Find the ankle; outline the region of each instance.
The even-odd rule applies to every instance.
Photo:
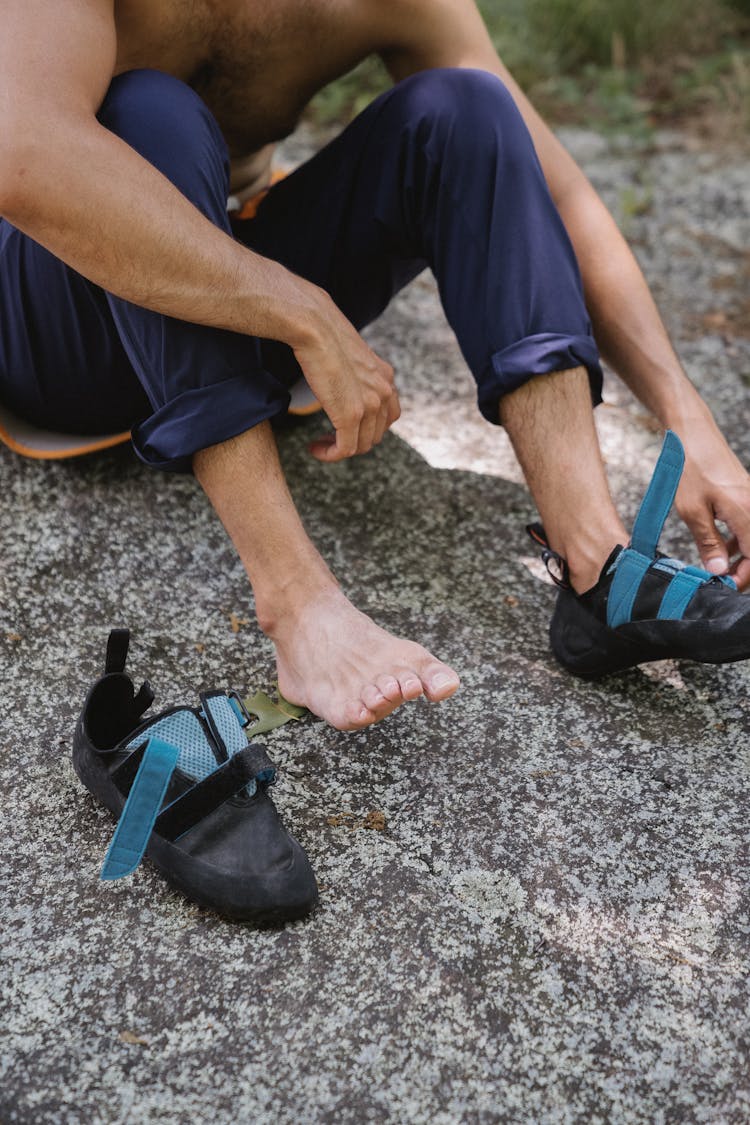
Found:
[[[280,580],[254,587],[256,615],[260,629],[270,639],[275,641],[295,628],[310,606],[324,597],[334,596],[340,593],[338,583],[333,574],[324,566],[294,574],[288,574]]]
[[[567,563],[569,581],[576,593],[580,595],[593,587],[599,579],[603,567],[616,545],[626,545],[628,538],[623,527],[613,526],[601,530],[595,537],[588,534],[568,535],[557,540],[550,536],[550,545]]]

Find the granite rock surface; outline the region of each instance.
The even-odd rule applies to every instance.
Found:
[[[0,448],[2,571],[0,575],[0,789],[3,811],[0,895],[0,1119],[5,1123],[233,1122],[283,1123],[698,1122],[719,1125],[750,1120],[750,865],[747,812],[750,795],[750,666],[658,665],[597,684],[576,683],[555,665],[545,637],[555,591],[544,582],[523,528],[534,512],[503,434],[476,414],[474,389],[440,309],[433,282],[423,275],[369,332],[370,341],[398,367],[405,415],[375,454],[337,466],[320,466],[305,453],[318,420],[283,428],[279,437],[288,478],[311,533],[356,604],[394,630],[420,639],[460,670],[463,690],[442,707],[414,704],[374,729],[345,735],[312,720],[282,728],[265,739],[281,770],[276,804],[312,858],[321,886],[321,907],[310,920],[275,930],[224,923],[168,889],[146,862],[132,878],[106,885],[96,878],[113,825],[72,773],[71,734],[85,688],[100,671],[108,627],[125,623],[133,632],[131,668],[154,683],[160,707],[187,700],[204,687],[271,688],[272,649],[258,632],[242,568],[194,480],[148,472],[127,449],[68,464],[29,462]],[[750,464],[749,171],[746,159],[663,133],[648,150],[574,131],[564,137],[611,205],[642,262],[684,361],[746,464]],[[623,387],[610,378],[598,422],[615,496],[631,519],[659,448],[659,433]],[[688,535],[673,518],[667,545],[693,557]]]

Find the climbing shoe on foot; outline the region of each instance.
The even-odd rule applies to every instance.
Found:
[[[585,678],[597,678],[651,661],[673,658],[720,664],[750,658],[750,599],[738,593],[734,579],[714,575],[657,552],[658,540],[674,499],[684,464],[684,451],[678,436],[668,431],[651,481],[635,521],[630,545],[616,547],[608,558],[595,586],[579,596],[570,586],[566,562],[550,548],[541,524],[530,525],[529,535],[544,548],[543,559],[559,590],[549,632],[555,658],[571,673]]]
[[[80,780],[119,820],[101,872],[102,880],[119,879],[135,870],[145,855],[174,888],[199,904],[232,919],[256,922],[281,922],[306,916],[319,901],[315,878],[304,850],[283,826],[268,790],[276,778],[276,768],[262,745],[248,741],[245,730],[251,719],[236,693],[215,690],[200,694],[200,706],[171,708],[143,719],[155,696],[147,682],[137,692],[125,669],[129,638],[128,630],[113,630],[108,641],[105,672],[88,693],[74,736],[73,765]]]

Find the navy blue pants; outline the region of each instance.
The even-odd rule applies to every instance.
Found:
[[[231,223],[226,210],[229,170],[227,150],[217,124],[202,100],[184,83],[154,70],[132,71],[114,79],[101,108],[99,120],[167,176],[212,222],[257,251],[326,289],[346,316],[360,329],[376,318],[396,292],[429,265],[437,280],[445,312],[477,383],[479,407],[486,418],[497,424],[500,398],[536,375],[583,365],[589,371],[593,402],[600,401],[601,373],[574,252],[550,196],[527,129],[502,81],[479,70],[435,69],[409,77],[378,98],[338,138],[269,192],[253,219]],[[0,224],[0,400],[20,416],[45,428],[97,434],[132,428],[135,448],[144,462],[161,469],[189,470],[193,452],[236,435],[287,408],[289,388],[301,374],[290,349],[282,344],[175,320],[130,304],[94,286],[4,220]]]

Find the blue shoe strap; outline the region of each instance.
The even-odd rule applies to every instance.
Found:
[[[138,867],[145,851],[180,752],[178,748],[156,738],[151,738],[147,745],[105,859],[100,876],[102,880],[114,880],[129,874]]]
[[[684,573],[702,579],[703,581],[707,581],[714,577],[711,573],[700,568],[691,565],[687,565],[682,568]]]
[[[634,550],[650,559],[654,558],[662,529],[673,503],[684,465],[684,452],[681,441],[673,431],[668,430],[650,483],[641,505],[633,527],[631,545]]]
[[[660,620],[680,620],[697,590],[705,583],[706,579],[695,574],[686,573],[686,568],[675,575],[667,587],[662,598],[657,616]]]
[[[607,624],[612,628],[630,622],[633,608],[641,582],[653,560],[631,548],[625,548],[618,557],[615,571],[607,602]]]

